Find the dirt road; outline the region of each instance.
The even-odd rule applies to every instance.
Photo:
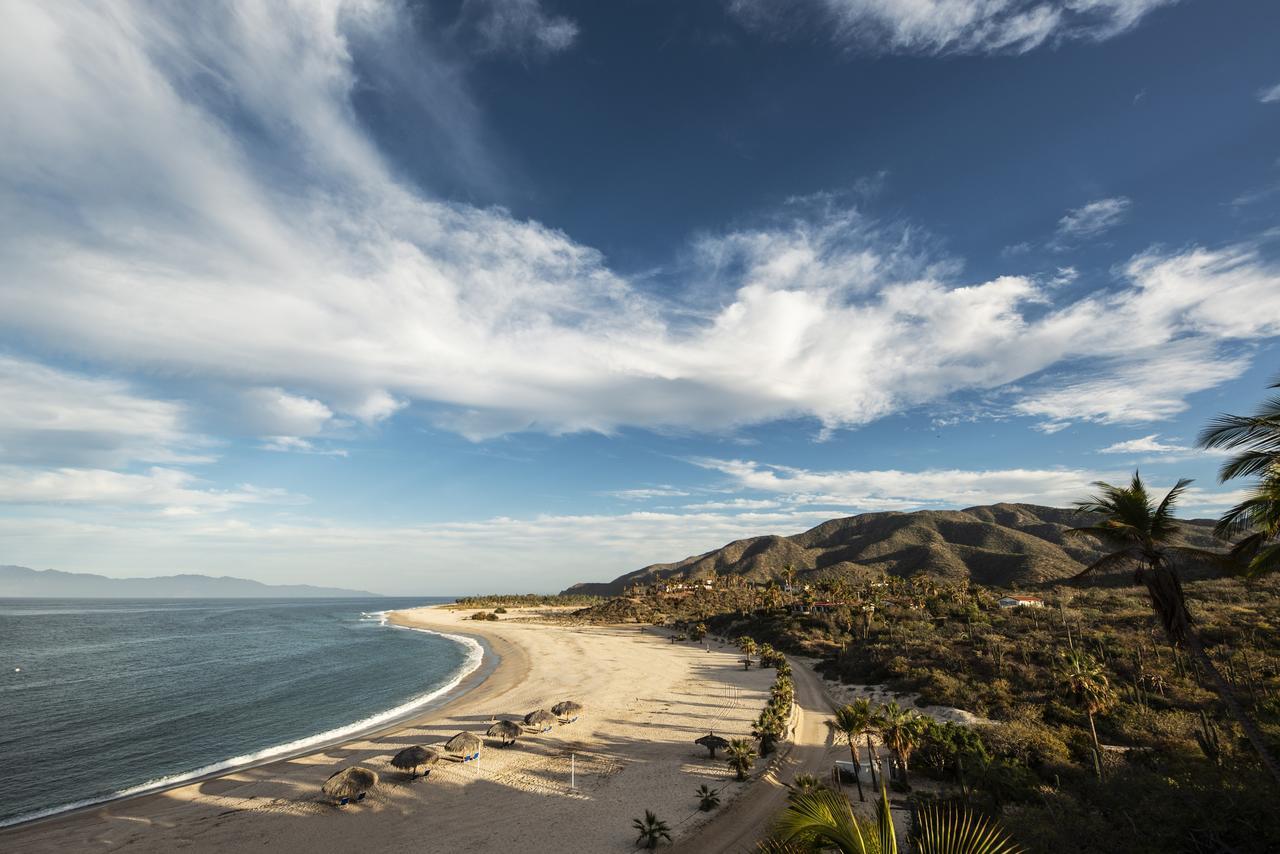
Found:
[[[753,851],[756,842],[766,836],[774,817],[786,804],[787,784],[800,774],[812,774],[826,780],[837,754],[825,721],[831,716],[832,705],[824,691],[821,678],[801,662],[792,661],[797,717],[794,739],[775,769],[753,783],[750,790],[735,800],[703,828],[671,849],[674,854],[740,854]]]

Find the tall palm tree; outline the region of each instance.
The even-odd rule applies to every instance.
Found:
[[[646,810],[644,819],[633,819],[633,828],[638,831],[637,846],[642,845],[646,848],[651,850],[656,848],[662,839],[670,843],[672,839],[669,825],[664,821],[659,820],[653,811]]]
[[[925,729],[926,720],[916,712],[901,708],[895,700],[880,707],[874,718],[874,724],[884,742],[891,750],[902,773],[905,783],[909,769],[910,756],[920,741]]]
[[[858,756],[858,741],[864,733],[872,728],[873,716],[868,699],[862,698],[854,703],[844,705],[835,709],[833,718],[825,722],[830,729],[846,740],[849,747],[854,771],[854,776],[860,801],[865,802],[860,776],[860,768]]]
[[[1216,533],[1227,540],[1243,535],[1231,554],[1250,576],[1255,576],[1280,570],[1280,394],[1265,400],[1251,416],[1219,415],[1201,432],[1198,442],[1201,447],[1230,449],[1238,452],[1225,461],[1219,472],[1220,482],[1242,477],[1257,477],[1249,497],[1226,512],[1216,528]],[[1280,379],[1269,386],[1280,389]]]
[[[756,752],[750,741],[743,739],[733,739],[726,750],[729,767],[735,771],[737,780],[744,781],[757,756]]]
[[[1102,753],[1096,730],[1094,716],[1109,706],[1115,697],[1104,669],[1094,658],[1084,652],[1072,651],[1063,655],[1055,669],[1055,679],[1061,689],[1079,702],[1087,714],[1094,747],[1098,762],[1098,773],[1101,777],[1101,763]]]
[[[1245,712],[1229,686],[1205,651],[1192,625],[1180,579],[1172,560],[1177,556],[1220,562],[1222,557],[1211,552],[1172,544],[1178,528],[1173,512],[1180,497],[1192,481],[1180,479],[1159,504],[1150,496],[1136,471],[1127,488],[1096,481],[1097,494],[1075,504],[1079,511],[1102,514],[1103,518],[1095,524],[1068,530],[1068,534],[1092,536],[1115,549],[1088,566],[1075,577],[1081,578],[1099,570],[1133,567],[1135,582],[1145,586],[1152,606],[1172,645],[1184,647],[1203,669],[1226,706],[1240,724],[1265,767],[1280,785],[1280,770],[1257,727]]]

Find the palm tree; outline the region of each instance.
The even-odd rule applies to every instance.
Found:
[[[757,645],[753,638],[748,637],[744,637],[739,640],[739,647],[743,654],[749,658],[757,653]]]
[[[785,729],[785,721],[773,706],[767,706],[761,712],[753,726],[752,736],[760,741],[760,755],[765,756],[769,755],[774,751],[776,743],[781,737]]]
[[[1145,586],[1152,606],[1172,645],[1185,647],[1207,675],[1226,706],[1239,723],[1266,768],[1280,785],[1280,767],[1271,755],[1265,741],[1204,649],[1192,625],[1180,579],[1171,559],[1177,555],[1220,563],[1222,557],[1211,552],[1172,544],[1177,528],[1173,512],[1179,498],[1192,481],[1180,479],[1158,505],[1150,496],[1136,471],[1127,488],[1096,481],[1099,493],[1075,504],[1079,511],[1102,514],[1104,518],[1095,524],[1068,530],[1068,534],[1093,536],[1115,549],[1084,568],[1075,578],[1081,578],[1096,571],[1125,567],[1133,567],[1135,582]]]
[[[726,751],[729,767],[736,772],[738,781],[744,781],[757,756],[756,752],[750,741],[743,739],[733,739]]]
[[[827,786],[816,776],[811,774],[798,774],[788,787],[792,792],[791,798],[797,795],[819,790],[826,790]]]
[[[916,712],[899,707],[896,701],[892,701],[880,707],[874,718],[874,725],[879,732],[883,741],[891,750],[902,773],[903,782],[906,783],[910,757],[923,735],[926,723],[923,717]]]
[[[774,832],[779,841],[773,844],[773,851],[798,850],[788,845],[798,842],[807,849],[833,849],[841,854],[897,854],[898,848],[887,796],[882,787],[877,821],[874,826],[857,818],[846,798],[829,790],[793,794],[777,821]],[[919,810],[920,835],[912,850],[918,854],[1021,854],[1022,850],[998,824],[965,808],[945,808],[930,803]]]
[[[849,747],[860,801],[865,802],[865,798],[861,784],[857,745],[858,739],[872,728],[873,716],[868,699],[862,698],[853,703],[844,705],[834,710],[834,717],[827,721],[827,726],[846,740]]]
[[[1086,653],[1072,651],[1063,655],[1055,671],[1055,678],[1060,688],[1073,697],[1083,706],[1088,718],[1097,761],[1097,772],[1100,778],[1102,772],[1102,753],[1095,726],[1094,716],[1109,706],[1114,699],[1114,693],[1104,670],[1098,662]]]
[[[699,810],[706,812],[710,811],[718,806],[720,802],[718,789],[713,789],[704,783],[696,791],[696,795],[699,800]]]
[[[658,819],[652,811],[646,810],[644,819],[633,819],[633,828],[638,831],[637,846],[643,845],[647,849],[656,849],[660,841],[665,839],[669,844],[672,840],[669,825],[665,822]]]
[[[1225,540],[1244,535],[1232,550],[1232,555],[1250,576],[1255,576],[1280,570],[1280,396],[1273,396],[1261,404],[1251,416],[1219,415],[1201,433],[1197,442],[1201,447],[1230,449],[1238,451],[1224,463],[1219,472],[1219,482],[1241,477],[1258,477],[1248,498],[1230,509],[1221,518],[1215,532]],[[1280,379],[1269,386],[1280,389]]]

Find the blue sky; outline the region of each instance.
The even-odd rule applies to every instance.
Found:
[[[1149,0],[755,0],[572,2],[565,0],[328,0],[324,2],[9,4],[0,57],[0,562],[127,576],[191,571],[412,593],[557,589],[763,533],[793,533],[840,514],[1020,501],[1065,505],[1097,478],[1121,479],[1137,465],[1157,487],[1196,477],[1185,513],[1210,516],[1235,500],[1237,485],[1215,482],[1216,459],[1190,447],[1207,417],[1252,408],[1280,367],[1280,9],[1274,3]]]

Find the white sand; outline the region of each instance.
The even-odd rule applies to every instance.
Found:
[[[691,741],[711,729],[728,738],[745,736],[766,699],[773,671],[743,671],[736,650],[712,643],[712,651],[634,627],[570,627],[523,621],[515,612],[500,622],[463,621],[470,612],[430,608],[401,613],[399,618],[416,625],[483,636],[503,660],[497,671],[458,699],[397,729],[320,751],[0,833],[0,851],[239,851],[252,847],[275,852],[413,848],[430,851],[492,851],[621,852],[633,850],[632,820],[650,808],[671,825],[678,841],[709,818],[696,810],[695,788],[704,782],[720,788],[726,803],[748,785],[733,782],[724,760],[711,761]],[[518,716],[564,699],[583,701],[588,710],[578,722],[526,738],[504,751],[488,738],[479,764],[441,763],[429,779],[407,782],[387,762],[404,745],[439,743],[463,728],[483,734],[492,716]],[[318,801],[319,786],[332,772],[355,763],[383,774],[384,782],[361,805],[340,809]],[[577,789],[569,790],[570,753],[576,756]]]

